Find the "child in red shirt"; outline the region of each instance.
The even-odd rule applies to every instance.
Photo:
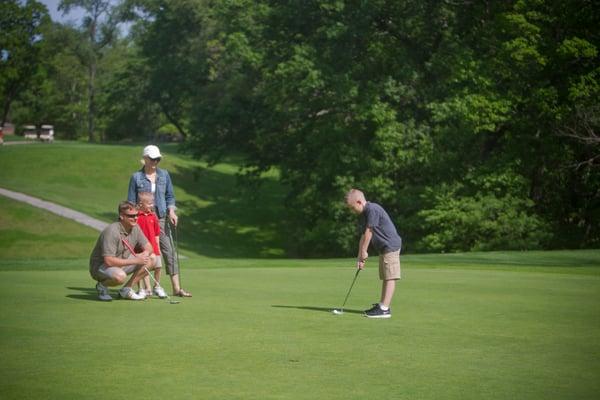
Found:
[[[166,298],[167,296],[164,290],[160,285],[160,279],[162,263],[160,255],[159,240],[160,229],[158,217],[154,212],[154,195],[149,192],[143,192],[138,195],[139,204],[138,205],[138,216],[137,223],[152,246],[157,262],[154,272],[155,287],[151,289],[149,275],[144,278],[145,291],[140,284],[139,294],[149,297],[154,294],[160,298]]]

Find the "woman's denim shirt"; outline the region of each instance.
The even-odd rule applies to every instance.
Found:
[[[156,173],[156,191],[154,196],[156,212],[159,218],[164,218],[166,215],[167,208],[172,208],[176,209],[174,191],[169,173],[165,170],[157,168]],[[151,192],[152,183],[146,176],[143,167],[142,169],[134,173],[130,179],[128,193],[128,201],[137,204],[138,202],[138,193],[145,192]]]

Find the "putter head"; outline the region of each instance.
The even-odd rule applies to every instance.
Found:
[[[177,300],[171,300],[170,299],[169,304],[178,304],[181,302]]]

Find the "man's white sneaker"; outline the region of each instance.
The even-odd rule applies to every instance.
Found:
[[[141,296],[134,292],[134,290],[130,287],[124,287],[119,290],[119,296],[124,299],[135,300],[143,300],[146,298]]]
[[[109,291],[110,290],[99,282],[96,285],[96,289],[98,293],[98,296],[99,300],[104,301],[111,301],[114,299],[110,296]]]
[[[155,286],[153,290],[155,295],[162,299],[166,298],[168,297],[166,293],[162,287],[158,286]]]
[[[144,300],[147,296],[146,295],[146,291],[143,289],[139,289],[137,295],[143,298]]]

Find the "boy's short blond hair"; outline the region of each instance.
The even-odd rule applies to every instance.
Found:
[[[348,191],[345,197],[346,201],[347,202],[355,202],[357,201],[366,202],[366,199],[363,192],[357,189],[352,189]]]
[[[154,195],[150,192],[140,192],[138,195],[138,204],[142,204],[145,201],[154,201]]]

